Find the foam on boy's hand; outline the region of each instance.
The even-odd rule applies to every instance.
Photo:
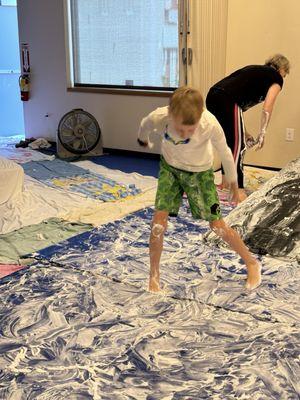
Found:
[[[154,143],[152,142],[148,139],[148,148],[151,149],[154,147]]]

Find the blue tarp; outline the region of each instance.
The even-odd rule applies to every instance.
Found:
[[[153,209],[149,208],[135,213],[123,219],[82,234],[38,252],[36,264],[25,271],[17,273],[0,286],[1,303],[0,340],[0,367],[3,371],[2,382],[8,395],[17,391],[23,399],[40,395],[44,398],[121,399],[262,399],[297,399],[300,393],[299,380],[299,304],[300,272],[296,263],[262,257],[263,271],[263,283],[256,291],[250,293],[244,290],[245,269],[236,253],[203,242],[203,236],[208,228],[206,223],[192,220],[185,206],[179,217],[170,220],[161,263],[161,278],[165,289],[159,294],[151,294],[146,290],[149,271],[148,242]]]

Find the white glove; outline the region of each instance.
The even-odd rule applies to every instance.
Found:
[[[262,148],[264,145],[265,136],[265,132],[262,132],[258,135],[257,139],[256,144],[257,142],[257,146],[256,151],[262,149]]]

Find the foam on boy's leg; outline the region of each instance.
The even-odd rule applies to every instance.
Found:
[[[245,287],[249,290],[253,290],[258,287],[261,283],[261,266],[260,264],[256,262],[256,263],[247,264],[247,279]]]
[[[164,227],[160,224],[154,224],[151,231],[155,239],[156,238],[160,238],[161,236],[164,232]]]

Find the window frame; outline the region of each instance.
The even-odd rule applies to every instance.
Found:
[[[75,82],[74,41],[75,43],[74,37],[75,33],[72,24],[72,12],[73,14],[72,6],[73,0],[64,0],[65,22],[65,31],[67,55],[67,77],[68,81],[67,90],[69,92],[101,93],[114,94],[121,94],[128,95],[145,96],[170,97],[174,91],[178,88],[178,86],[174,87],[142,86],[99,84],[84,84]],[[179,35],[179,31],[178,30],[178,63],[180,60]],[[178,5],[178,14],[181,9],[180,5]],[[178,28],[179,26],[179,19],[178,21]],[[180,74],[180,66],[179,69]]]

